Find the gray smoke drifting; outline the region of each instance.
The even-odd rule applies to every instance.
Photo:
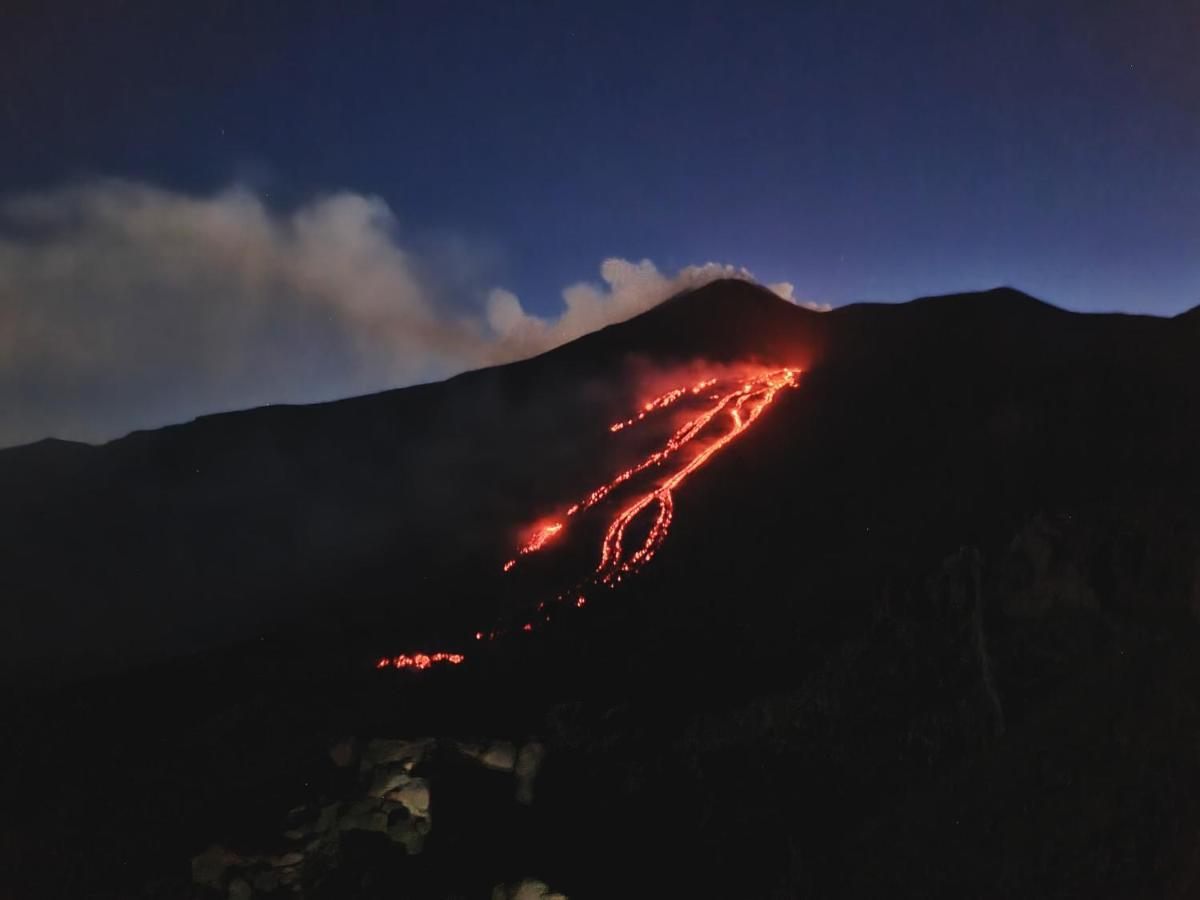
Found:
[[[53,436],[93,441],[214,411],[273,403],[330,399],[446,376],[465,369],[526,357],[642,311],[679,291],[722,277],[752,278],[745,270],[709,263],[664,276],[651,263],[609,259],[601,266],[602,285],[579,283],[563,289],[565,309],[556,319],[531,316],[509,290],[478,288],[473,297],[449,296],[442,284],[462,284],[456,272],[439,279],[432,263],[401,244],[395,216],[382,199],[346,192],[321,196],[287,213],[271,210],[252,192],[237,186],[210,196],[193,196],[130,180],[97,180],[0,200],[0,409],[0,447]],[[781,296],[792,299],[791,284],[772,285]]]

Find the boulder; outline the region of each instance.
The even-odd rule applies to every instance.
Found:
[[[567,896],[558,892],[551,891],[548,885],[540,880],[527,878],[513,886],[497,885],[492,892],[492,900],[567,900]]]
[[[499,771],[513,771],[515,764],[515,750],[512,742],[502,741],[496,741],[489,745],[487,749],[480,755],[479,760],[485,767]]]
[[[430,803],[430,791],[427,783],[424,779],[414,778],[398,789],[391,791],[386,795],[386,799],[402,804],[413,817],[428,818]]]
[[[363,753],[362,766],[363,770],[370,770],[382,765],[397,763],[406,770],[410,770],[424,758],[435,742],[431,737],[412,740],[386,739],[376,739],[369,742]]]
[[[293,866],[297,865],[303,861],[304,857],[302,853],[295,851],[291,851],[278,856],[273,856],[268,859],[268,865],[276,868]]]
[[[302,840],[313,835],[323,834],[333,828],[336,823],[339,804],[333,803],[322,807],[317,818],[308,822],[303,822],[285,831],[285,836],[290,840]]]
[[[533,784],[546,753],[545,748],[540,742],[533,740],[523,745],[517,756],[515,766],[515,773],[517,781],[516,798],[519,803],[526,805],[531,804],[533,799]]]
[[[360,830],[386,833],[388,828],[388,816],[377,800],[364,800],[353,804],[338,820],[338,831]]]
[[[367,793],[369,797],[381,798],[392,792],[405,786],[412,780],[403,763],[395,765],[387,766],[375,770],[372,781]]]
[[[513,743],[506,741],[494,741],[485,746],[481,744],[462,742],[455,744],[456,749],[463,755],[475,760],[485,767],[498,771],[513,771],[516,753]]]

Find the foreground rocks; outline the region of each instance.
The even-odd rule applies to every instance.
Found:
[[[526,726],[542,739],[337,741],[324,763],[353,789],[309,801],[281,824],[286,846],[253,853],[243,847],[212,848],[193,862],[193,875],[210,897],[551,899],[562,890],[594,896],[896,897],[1131,896],[1192,897],[1200,868],[1190,836],[1200,832],[1200,767],[1192,750],[1200,744],[1200,630],[1196,628],[1197,533],[1159,519],[1072,510],[1032,517],[992,544],[952,549],[933,565],[867,593],[832,595],[857,613],[784,657],[779,668],[753,670],[772,636],[760,626],[740,645],[729,628],[700,660],[687,644],[657,642],[620,623],[606,634],[602,690],[551,680]],[[568,671],[569,652],[527,663],[535,677]],[[460,695],[433,681],[440,709],[489,687],[480,676]],[[805,638],[818,622],[808,595],[791,605]],[[739,605],[734,625],[765,606]],[[716,631],[709,624],[687,635],[694,641]],[[633,687],[622,693],[611,685],[620,676]]]
[[[552,890],[543,882],[533,879],[526,879],[512,886],[498,885],[493,890],[491,900],[568,900],[567,896]]]
[[[214,844],[191,860],[192,882],[211,896],[222,896],[232,900],[248,900],[261,896],[305,896],[338,865],[344,836],[353,832],[382,834],[402,855],[419,855],[433,827],[435,773],[447,758],[467,761],[498,779],[511,778],[514,800],[525,805],[532,803],[534,783],[546,752],[541,742],[531,739],[518,747],[508,740],[477,743],[443,739],[372,739],[362,749],[354,739],[339,740],[330,750],[330,762],[339,769],[357,768],[354,791],[347,796],[297,807],[288,812],[282,837],[288,850],[278,853],[248,852]],[[515,900],[566,900],[564,895],[551,892],[542,882],[526,880],[510,887],[498,886],[493,896]]]

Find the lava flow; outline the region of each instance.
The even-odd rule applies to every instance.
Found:
[[[646,415],[656,410],[665,408],[687,394],[689,389],[683,388],[676,388],[644,404],[641,410],[634,416],[626,420],[610,425],[609,430],[614,433],[631,426],[644,419]],[[716,385],[717,379],[713,378],[699,383],[691,388],[691,393],[695,395],[705,388]]]
[[[404,654],[392,657],[383,657],[378,659],[375,665],[377,669],[391,668],[425,670],[431,668],[434,663],[447,663],[453,665],[461,664],[465,658],[462,654],[440,652],[431,654],[418,653],[414,654]]]
[[[525,555],[538,551],[565,527],[562,522],[554,522],[537,529],[526,543],[519,548],[518,555]],[[503,571],[507,572],[514,567],[517,561],[515,557],[504,564]]]
[[[750,427],[770,404],[782,388],[796,386],[799,370],[784,368],[747,377],[721,388],[716,378],[704,380],[690,387],[676,388],[646,403],[635,417],[610,425],[610,431],[617,432],[645,418],[647,414],[668,407],[689,393],[695,397],[708,388],[718,388],[708,398],[712,404],[679,426],[662,447],[594,490],[567,510],[566,517],[571,517],[598,504],[618,487],[652,466],[660,466],[684,448],[695,444],[722,413],[728,413],[729,429],[709,441],[690,460],[652,490],[642,494],[619,510],[611,520],[601,544],[599,563],[592,580],[611,586],[625,575],[633,573],[653,557],[666,538],[673,516],[673,492],[693,473]],[[625,532],[642,512],[651,508],[656,508],[656,516],[640,546],[628,553],[624,543]],[[557,521],[540,529],[519,549],[519,557],[542,550],[548,540],[562,532],[564,524]],[[510,571],[516,564],[517,558],[504,563],[504,572]]]
[[[517,555],[503,564],[504,573],[511,571],[521,558],[538,552],[565,532],[566,521],[598,505],[618,488],[649,468],[662,466],[686,448],[695,450],[688,460],[650,490],[639,494],[616,511],[609,521],[601,543],[597,569],[555,600],[582,609],[588,584],[612,587],[650,561],[666,539],[674,514],[674,492],[691,475],[753,425],[783,388],[795,387],[800,370],[786,368],[723,380],[709,378],[688,387],[678,387],[644,403],[634,417],[609,425],[609,432],[617,433],[688,397],[698,398],[704,392],[707,405],[676,428],[663,445],[571,505],[560,518],[538,525],[518,548]],[[438,652],[378,658],[376,668],[427,670],[436,663],[461,664],[463,654]],[[655,513],[641,544],[631,549],[625,543],[626,531],[649,509]],[[474,633],[475,640],[498,638],[508,632],[507,628]],[[545,602],[537,604],[539,621],[550,621]],[[532,632],[534,623],[528,620],[519,626],[520,632]],[[726,422],[727,430],[713,432]]]

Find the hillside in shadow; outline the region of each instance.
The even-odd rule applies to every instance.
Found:
[[[1200,628],[1200,365],[1195,313],[1173,319],[1068,313],[1011,289],[811,313],[743,281],[719,281],[533,359],[427,385],[315,406],[266,408],[214,416],[93,447],[52,441],[0,452],[2,588],[15,623],[3,641],[8,673],[0,883],[22,896],[219,896],[418,897],[489,896],[493,886],[534,875],[574,898],[672,895],[772,897],[1190,897],[1200,886]],[[674,492],[674,519],[658,554],[635,575],[531,633],[475,642],[476,629],[521,615],[597,554],[597,530],[569,530],[544,563],[501,572],[526,526],[561,509],[654,445],[610,432],[658,386],[729,366],[793,367],[804,372],[753,424]],[[429,789],[431,808],[354,806],[387,764],[373,740],[433,738],[403,772]],[[503,765],[475,766],[469,746],[540,747],[531,803],[515,800]],[[464,663],[417,672],[375,669],[379,656],[433,649],[465,653]],[[188,861],[215,843],[243,859],[197,885]],[[319,841],[287,819],[333,808]]]

